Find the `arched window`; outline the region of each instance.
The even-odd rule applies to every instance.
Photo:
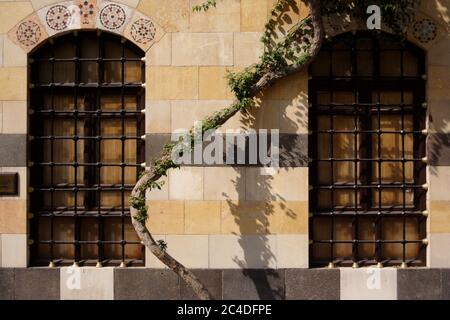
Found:
[[[423,52],[409,43],[400,41],[388,35],[359,32],[355,34],[344,34],[325,43],[319,56],[310,68],[309,97],[311,105],[309,123],[312,134],[310,138],[310,186],[310,208],[311,212],[310,229],[310,266],[358,266],[379,264],[388,265],[425,265],[426,229],[426,190],[425,135],[423,131],[426,127],[425,90],[425,60]]]
[[[140,137],[146,132],[143,113],[145,96],[143,84],[145,78],[144,53],[133,44],[115,35],[90,31],[79,31],[52,39],[32,54],[30,58],[30,133],[32,137],[29,149],[31,194],[31,235],[34,242],[31,251],[32,265],[67,265],[75,262],[84,265],[95,265],[99,262],[103,265],[142,265],[144,261],[144,250],[131,224],[129,209],[129,196],[141,170],[141,164],[144,160],[144,143]]]

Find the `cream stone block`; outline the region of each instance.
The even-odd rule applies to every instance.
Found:
[[[298,167],[274,169],[275,172],[271,175],[263,175],[266,171],[262,168],[256,168],[248,167],[246,174],[246,200],[259,201],[263,200],[268,201],[308,201],[309,194],[308,177],[308,168]]]
[[[358,269],[346,268],[340,268],[340,296],[342,300],[397,300],[397,270],[394,268],[362,268]]]
[[[429,169],[430,172],[429,177],[429,185],[428,196],[431,201],[450,201],[450,194],[447,187],[450,180],[450,166],[430,166]]]
[[[428,76],[427,87],[428,91],[427,93],[430,98],[436,99],[444,97],[448,97],[447,90],[448,90],[447,83],[450,83],[450,66],[436,66],[428,66]]]
[[[428,266],[432,268],[450,268],[450,249],[449,251],[450,243],[450,233],[443,233],[435,234],[433,233],[429,235],[430,242],[428,247],[429,257],[429,261]]]
[[[277,256],[276,256],[278,268],[308,268],[309,264],[308,258],[309,256],[309,242],[307,234],[276,234],[277,244]]]
[[[221,217],[220,218],[221,210],[221,205],[220,201],[185,201],[185,234],[194,234],[199,235],[218,234],[220,233]]]
[[[256,31],[263,31],[268,19],[270,9],[273,1],[269,0],[241,0],[241,32]]]
[[[172,50],[172,65],[177,66],[190,66],[194,65],[205,66],[229,66],[233,65],[233,33],[174,33],[172,36],[172,48],[177,48],[177,50]]]
[[[3,104],[3,133],[8,134],[27,134],[27,105],[26,101],[4,101]]]
[[[209,267],[213,269],[225,269],[248,268],[256,269],[277,268],[277,256],[276,252],[277,246],[277,241],[276,236],[268,235],[247,235],[243,236],[229,235],[211,235],[209,238]]]
[[[193,127],[195,122],[203,120],[204,118],[213,114],[218,111],[231,105],[234,102],[230,100],[179,100],[171,102],[172,122],[171,120],[172,132],[176,130],[184,129],[188,130]],[[228,121],[220,130],[223,134],[228,129],[240,129],[242,126],[241,115],[237,114]]]
[[[204,168],[200,167],[182,167],[179,169],[171,170],[169,173],[169,200],[203,200],[204,188]]]
[[[8,200],[0,199],[0,234],[25,234],[27,231],[27,204],[25,200]]]
[[[28,175],[28,168],[26,167],[2,167],[0,172],[7,173],[18,173],[19,175],[19,195],[17,196],[7,196],[0,198],[3,200],[26,200],[27,198]]]
[[[303,72],[292,75],[279,80],[272,86],[264,91],[263,94],[264,99],[273,100],[292,100],[303,97],[304,98],[308,96],[308,71],[303,71]]]
[[[28,256],[27,255],[28,249],[27,238],[27,234],[1,234],[1,256],[2,254],[1,263],[1,267],[6,268],[22,268],[27,267]]]
[[[235,98],[234,94],[233,94],[228,85],[227,76],[228,72],[233,72],[235,68],[223,67],[199,67],[199,99],[204,100],[225,100],[223,99],[231,100]]]
[[[209,255],[208,251],[209,243],[208,235],[166,235],[167,248],[167,252],[179,261],[183,263],[187,268],[204,269],[209,267]]]
[[[161,185],[161,189],[157,189],[157,188],[149,190],[147,188],[146,195],[146,200],[151,201],[165,200],[169,200],[169,190],[168,181],[167,177],[163,177],[159,179],[159,182],[163,183],[162,187]]]
[[[427,57],[428,57],[428,64],[434,66],[444,66],[449,67],[450,65],[450,35],[447,35],[447,36],[443,38],[437,43],[429,49]]]
[[[4,37],[3,50],[3,66],[8,67],[27,67],[27,53],[18,45],[12,42],[8,37]]]
[[[168,267],[161,262],[146,246],[145,248],[145,261],[146,259],[145,265],[147,268],[158,269],[168,269]],[[165,242],[166,240],[166,236],[164,235],[152,235],[156,242],[157,241],[161,240]]]
[[[258,32],[242,32],[234,34],[234,65],[246,67],[250,65],[258,62],[262,54],[263,54],[264,46],[261,41],[262,33]]]
[[[255,105],[242,113],[242,122],[245,129],[253,129],[257,130],[262,129],[280,129],[280,104],[276,101],[271,100],[267,100],[263,99],[256,99]]]
[[[114,0],[114,2],[116,2],[124,4],[131,7],[136,8],[140,1],[141,0]]]
[[[245,199],[245,168],[241,167],[205,167],[204,170],[204,200],[241,200]]]
[[[450,121],[448,121],[450,115],[450,111],[448,107],[450,104],[450,96],[443,96],[442,93],[434,96],[430,96],[428,100],[428,111],[430,116],[429,119],[429,128],[430,132],[434,133],[438,132],[439,133],[450,133]]]
[[[221,234],[248,235],[264,235],[268,234],[268,215],[267,211],[268,207],[265,202],[251,201],[233,201],[230,200],[226,201],[222,201],[221,216]]]
[[[206,12],[195,12],[191,11],[190,16],[190,32],[240,32],[240,0],[228,0],[224,1],[218,2],[216,8],[209,10]],[[191,7],[204,3],[204,0],[190,0]]]
[[[146,104],[146,133],[171,133],[171,106],[170,101],[165,100],[157,101],[153,101],[149,100]]]
[[[4,61],[4,41],[5,37],[4,35],[0,35],[0,66],[1,68],[4,64],[3,59]]]
[[[198,67],[172,67],[162,66],[160,67],[153,67],[147,68],[146,74],[147,78],[146,83],[146,97],[150,100],[194,99],[198,98]]]
[[[164,28],[166,32],[170,32],[185,31],[189,29],[189,20],[192,9],[190,5],[190,0],[172,0],[168,1],[154,0],[142,0],[137,7],[139,11],[153,18]]]
[[[2,88],[0,91],[0,100],[9,101],[27,100],[27,67],[5,67],[0,69],[0,88]]]
[[[1,20],[0,29],[0,34],[5,34],[19,22],[27,16],[33,12],[33,8],[29,2],[24,1],[18,2],[14,2],[10,1],[8,2],[0,2],[0,22]]]
[[[172,33],[166,33],[159,42],[155,43],[146,53],[146,66],[167,66],[171,65],[172,47]]]
[[[147,226],[152,233],[159,234],[184,234],[184,201],[147,201],[148,211],[148,215]]]
[[[64,267],[60,269],[60,296],[61,300],[114,300],[114,268],[106,267],[108,268],[90,268],[86,267],[81,268]]]

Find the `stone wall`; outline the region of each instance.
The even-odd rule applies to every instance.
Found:
[[[28,267],[28,225],[27,182],[27,135],[28,131],[27,102],[27,54],[54,34],[82,28],[96,28],[118,33],[146,50],[146,120],[147,166],[173,130],[191,127],[195,121],[230,104],[234,98],[227,86],[225,78],[227,71],[238,70],[256,61],[262,50],[259,40],[274,0],[220,0],[218,7],[206,13],[193,13],[191,8],[201,0],[117,0],[125,15],[123,25],[114,31],[96,17],[97,12],[108,5],[109,1],[94,1],[94,14],[84,22],[75,19],[58,32],[45,23],[45,14],[58,1],[48,0],[20,1],[0,1],[0,172],[18,172],[20,176],[20,196],[0,198],[0,267]],[[261,175],[262,169],[256,166],[187,166],[171,171],[162,190],[148,194],[150,213],[149,226],[158,239],[166,239],[169,252],[189,267],[200,269],[261,269],[308,268],[308,167],[305,161],[299,164],[285,166],[268,175]],[[450,79],[450,1],[426,1],[409,34],[409,40],[428,51],[428,88],[429,130],[428,157],[429,164],[428,183],[429,190],[428,217],[429,248],[427,266],[432,267],[450,267],[450,194],[446,188],[450,179],[450,97],[447,90]],[[299,141],[300,154],[307,155],[308,115],[308,74],[304,72],[280,81],[261,95],[257,106],[247,113],[237,115],[226,124],[225,129],[279,129],[285,140]],[[133,35],[131,27],[139,19],[152,19],[157,31],[147,42]],[[300,0],[281,29],[287,30],[289,26],[309,14]],[[20,38],[20,25],[38,27],[41,33],[34,32],[31,41]],[[146,267],[159,269],[162,265],[148,253]],[[105,277],[120,277],[120,271],[105,271]],[[421,24],[432,22],[428,32],[419,32]],[[20,281],[21,269],[7,270],[17,275],[14,286]],[[341,272],[341,281],[345,281],[348,270]],[[79,5],[81,1],[68,1],[66,5]],[[35,271],[51,274],[60,271]],[[223,277],[234,272],[223,271]]]

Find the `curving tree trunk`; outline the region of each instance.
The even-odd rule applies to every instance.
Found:
[[[277,70],[269,71],[261,77],[257,83],[250,89],[250,96],[253,97],[280,79],[292,74],[298,73],[308,67],[320,51],[322,44],[324,33],[320,11],[320,0],[310,0],[308,4],[309,6],[311,23],[314,30],[307,58],[300,64],[294,64]],[[132,223],[139,237],[145,246],[163,263],[174,272],[189,285],[199,298],[203,300],[211,300],[212,296],[207,289],[193,273],[171,256],[164,250],[160,248],[159,244],[155,241],[145,224],[136,218],[139,214],[139,210],[131,206],[131,215]],[[145,190],[144,186],[150,185],[150,182],[156,182],[163,176],[152,169],[145,173],[137,183],[132,192],[131,197],[140,198],[145,197]],[[223,110],[215,119],[217,127],[223,125],[241,109],[238,100],[231,107]],[[300,21],[292,28],[287,37],[293,37],[300,32],[304,21]],[[163,156],[170,157],[170,153]],[[169,159],[159,159],[164,161]]]

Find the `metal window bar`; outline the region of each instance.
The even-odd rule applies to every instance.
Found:
[[[311,132],[309,153],[311,158],[310,167],[310,263],[312,267],[321,267],[373,265],[384,266],[392,265],[407,266],[421,266],[425,264],[426,236],[425,229],[427,212],[425,204],[426,184],[423,171],[426,166],[425,150],[423,146],[425,138],[425,109],[423,109],[425,81],[421,75],[424,71],[424,53],[406,43],[395,50],[381,48],[380,44],[383,40],[366,33],[362,32],[352,35],[350,51],[351,67],[351,76],[345,77],[333,75],[333,53],[337,51],[332,48],[332,43],[323,47],[329,57],[329,76],[310,76],[309,95],[311,103],[309,127]],[[373,71],[372,76],[359,77],[356,41],[359,37],[370,38],[372,42],[373,62]],[[392,51],[400,52],[401,61],[400,76],[381,76],[381,52]],[[335,155],[334,137],[339,134],[353,135],[353,157],[340,157]],[[335,163],[352,162],[354,170],[354,182],[336,182],[334,170]],[[401,139],[400,159],[391,156],[383,151],[383,136],[389,134]],[[419,60],[419,74],[414,77],[405,75],[405,51],[411,51]],[[399,163],[402,178],[397,181],[383,180],[383,165],[388,163]],[[353,116],[354,130],[336,130],[334,123],[334,116]],[[335,194],[339,190],[353,191],[354,205],[337,205]],[[319,183],[317,176],[319,163],[328,163],[330,167],[330,183]],[[400,130],[388,130],[383,128],[382,119],[386,115],[397,116],[401,126]],[[318,144],[324,142],[318,138],[326,133],[329,137],[329,158],[318,158]],[[387,104],[382,102],[381,95],[383,90],[400,92],[399,104]],[[347,218],[351,218],[351,239],[341,239],[341,230],[336,229],[337,222],[344,222]],[[360,231],[368,231],[363,229],[360,220],[367,218],[371,218],[374,238],[366,239],[360,238]],[[318,238],[316,222],[325,218],[331,231],[328,239]],[[394,219],[401,218],[401,232],[395,234],[395,239],[390,239],[385,228]],[[350,104],[335,102],[334,95],[340,91],[353,92],[355,102]],[[401,194],[400,204],[386,203],[382,192],[396,191]],[[327,209],[320,206],[319,190],[326,190],[330,192],[330,205]],[[334,250],[337,244],[351,245],[351,256],[341,256]],[[326,130],[319,130],[317,124],[318,116],[328,116],[330,129]],[[406,135],[413,136],[413,156],[406,157]],[[401,254],[392,256],[385,252],[388,245],[401,245]],[[318,102],[317,95],[319,91],[327,91],[332,100],[325,104]],[[360,245],[374,245],[371,256],[363,256],[359,251]],[[416,233],[410,239],[407,230],[407,224],[412,221],[417,221]],[[414,166],[414,181],[407,181],[406,167],[409,163]],[[408,257],[407,245],[416,245],[420,248],[414,257]],[[318,254],[318,245],[328,245],[329,253],[327,257]],[[413,117],[413,130],[406,130],[405,116]],[[412,91],[414,96],[413,102],[404,100],[406,90]],[[409,191],[414,194],[414,204],[408,204],[406,196]],[[373,154],[372,139],[376,146],[377,153]],[[376,177],[371,176],[376,165]]]
[[[94,38],[92,32],[78,32],[71,35],[67,35],[55,40],[75,43],[74,58],[56,58],[57,52],[53,41],[37,51],[30,60],[33,71],[30,88],[32,114],[31,121],[30,164],[31,168],[31,208],[33,216],[31,223],[31,234],[34,241],[31,250],[32,264],[37,266],[48,265],[53,266],[70,264],[123,266],[144,264],[144,249],[140,242],[126,239],[126,225],[130,223],[130,213],[126,196],[135,185],[126,182],[125,172],[129,168],[135,168],[137,180],[142,169],[140,164],[144,161],[143,142],[141,137],[144,133],[144,116],[141,111],[144,105],[144,91],[145,67],[142,59],[143,53],[132,45],[118,37],[100,32]],[[122,153],[120,163],[102,162],[102,141],[120,141]],[[55,83],[55,66],[57,62],[74,63],[74,83]],[[73,142],[73,161],[55,162],[56,141]],[[73,239],[57,239],[55,219],[73,219]],[[120,62],[121,83],[107,83],[104,78],[105,70],[105,62]],[[98,58],[81,58],[81,40],[90,37],[98,42]],[[141,82],[131,83],[125,82],[126,62],[140,62]],[[82,62],[95,62],[97,69],[97,81],[92,83],[82,83]],[[73,110],[57,110],[55,103],[55,95],[66,94],[68,89],[72,92]],[[120,110],[102,110],[102,98],[111,93],[120,93]],[[118,119],[121,123],[121,134],[117,136],[102,136],[102,126],[108,126],[103,120]],[[72,168],[74,176],[73,183],[57,183],[55,168]],[[56,135],[55,123],[61,119],[73,121],[73,135]],[[120,179],[115,183],[102,183],[102,168],[115,168],[120,169]],[[120,58],[105,58],[105,41],[120,43]],[[41,83],[38,72],[40,63],[50,63],[50,83]],[[102,204],[102,197],[107,192],[118,194],[119,206],[108,207]],[[120,232],[107,240],[104,227],[111,226],[115,217],[120,219]],[[132,163],[127,161],[125,154],[127,141],[136,141],[136,159]],[[83,240],[82,229],[95,218],[97,234]],[[74,205],[59,206],[55,202],[56,195],[71,193]],[[68,245],[73,247],[73,257],[57,256],[55,246]],[[107,246],[120,245],[120,255],[107,256],[104,248]],[[127,257],[127,249],[129,245],[140,246],[140,255],[136,257]],[[50,161],[45,161],[41,151],[45,142],[50,144]],[[133,111],[125,107],[126,96],[135,97],[136,107]],[[50,219],[50,236],[46,235],[39,227],[46,219]],[[136,136],[125,135],[131,120],[136,127]],[[97,247],[95,260],[90,254],[85,253],[89,244]],[[40,56],[47,46],[51,47],[51,57]],[[50,169],[50,184],[44,182],[44,171]],[[43,95],[50,95],[50,105],[44,105]],[[51,203],[46,206],[43,200],[49,194]],[[49,254],[41,253],[42,247],[49,247]],[[84,133],[79,132],[80,120],[84,125]],[[50,135],[45,134],[44,127],[50,126]],[[85,155],[83,160],[79,158],[79,151]],[[133,52],[133,57],[127,57],[126,52]],[[85,96],[83,103],[79,98]],[[83,177],[78,176],[84,171]]]

